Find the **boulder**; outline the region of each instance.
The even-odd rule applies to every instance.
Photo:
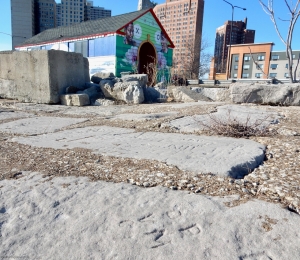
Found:
[[[167,89],[163,89],[156,87],[152,87],[147,86],[143,87],[143,88],[145,100],[147,102],[151,102],[149,103],[156,102],[162,102],[162,101],[167,99]]]
[[[126,75],[122,76],[122,81],[125,82],[138,81],[139,83],[142,87],[146,86],[148,81],[148,77],[147,74],[129,74],[131,75]]]
[[[95,101],[96,100],[100,98],[104,98],[105,97],[102,91],[101,90],[100,86],[95,84],[90,84],[89,83],[90,87],[82,91],[78,91],[77,94],[87,94],[89,96],[90,102],[91,103],[93,104]]]
[[[102,78],[97,76],[94,74],[93,76],[92,74],[91,81],[94,82],[92,83],[99,84],[102,79]]]
[[[153,87],[161,89],[167,88],[167,83],[165,82],[160,82],[158,83]]]
[[[69,86],[67,87],[65,92],[67,93],[65,94],[74,94],[83,89],[81,88],[79,88],[75,86]]]
[[[173,98],[175,101],[180,102],[186,102],[205,101],[211,101],[211,99],[207,97],[200,93],[198,93],[189,89],[185,87],[179,87],[173,86],[168,88],[168,93],[171,92],[173,93],[170,95],[169,96]]]
[[[233,103],[250,103],[263,104],[275,105],[300,106],[300,83],[276,84],[254,84],[236,83],[231,85],[229,89],[230,91],[230,98]]]
[[[106,106],[115,105],[115,101],[107,99],[97,99],[94,103],[93,105],[96,106]]]
[[[114,86],[115,83],[111,80],[105,80],[107,79],[103,80],[102,80],[99,85],[100,85],[100,88],[102,92],[106,98],[113,98],[113,95],[111,94],[113,90]]]
[[[124,82],[116,83],[112,89],[106,89],[114,99],[124,101],[129,104],[138,104],[143,102],[144,100],[144,94],[142,86],[140,85],[138,81],[131,81],[129,82]]]
[[[114,73],[110,72],[109,73],[105,72],[98,72],[92,75],[95,77],[97,77],[102,79],[109,78],[113,78],[115,77]]]
[[[86,94],[69,94],[67,95],[61,95],[60,97],[61,103],[62,105],[73,106],[81,106],[90,105],[90,103],[89,96]]]
[[[209,98],[213,101],[219,101],[223,102],[226,101],[230,101],[229,94],[230,93],[228,88],[212,88],[196,87],[192,87],[191,90],[201,94]]]

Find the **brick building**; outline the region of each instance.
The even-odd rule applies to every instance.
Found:
[[[215,62],[216,69],[218,73],[225,73],[226,69],[228,50],[230,43],[230,32],[231,34],[231,45],[238,44],[243,44],[254,43],[255,35],[255,30],[251,30],[247,29],[247,18],[243,21],[233,21],[232,26],[232,34],[231,31],[231,21],[226,21],[225,24],[217,28],[216,33],[214,54]]]
[[[219,80],[223,80],[227,78],[235,80],[250,79],[255,80],[276,78],[280,80],[289,79],[288,68],[288,63],[285,51],[273,51],[273,47],[274,43],[270,42],[268,43],[262,43],[242,44],[232,45],[230,54],[231,58],[231,64],[226,72],[222,74],[218,74],[214,65],[214,59],[212,62],[210,72],[210,79]],[[300,50],[293,50],[294,67],[293,68],[295,73],[297,63],[300,56]],[[300,78],[300,68],[296,72],[297,78]]]
[[[198,78],[201,42],[203,21],[204,4],[204,0],[166,0],[165,4],[159,4],[154,7],[154,12],[164,27],[166,31],[172,40],[176,47],[173,53],[173,61],[174,73],[190,78]]]

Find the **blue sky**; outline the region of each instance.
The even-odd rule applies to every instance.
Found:
[[[235,7],[234,13],[234,20],[244,20],[245,17],[249,18],[247,28],[256,30],[255,43],[268,42],[275,42],[274,51],[285,50],[285,47],[277,35],[270,19],[261,7],[258,0],[227,0],[233,4],[248,9],[244,11]],[[231,6],[222,0],[205,0],[205,4],[203,30],[204,37],[210,42],[212,46],[209,50],[213,53],[213,46],[215,38],[215,34],[216,28],[224,24],[225,20],[231,20]],[[0,46],[0,50],[11,50],[11,37],[2,33],[12,34],[11,33],[10,0],[1,0],[0,21]],[[103,7],[112,10],[112,15],[116,15],[129,12],[136,11],[137,9],[138,0],[120,1],[122,0],[94,0],[94,5]],[[275,8],[276,16],[286,20],[289,19],[289,14],[283,0],[275,0],[276,4]],[[300,50],[300,18],[294,30],[293,50]],[[285,38],[287,34],[288,22],[279,21],[279,22],[283,37]],[[166,0],[156,0],[157,3],[164,3]]]

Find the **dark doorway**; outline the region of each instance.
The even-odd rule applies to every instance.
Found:
[[[155,66],[157,66],[156,62],[156,58],[157,59],[155,50],[152,44],[148,42],[146,42],[142,44],[139,51],[139,55],[138,59],[139,63],[139,73],[143,74],[148,74],[148,78],[148,83],[151,83],[153,81],[151,77],[153,76],[151,75],[149,75],[149,73],[147,73],[147,65],[148,67],[150,63],[155,63]]]

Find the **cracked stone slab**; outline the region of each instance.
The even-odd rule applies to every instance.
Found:
[[[248,125],[252,125],[256,122],[261,122],[260,127],[268,126],[270,124],[277,124],[281,117],[278,113],[266,110],[261,108],[250,106],[226,105],[217,107],[217,112],[213,113],[209,115],[203,115],[189,116],[177,119],[171,121],[169,125],[178,129],[182,132],[191,133],[196,132],[194,131],[204,130],[206,126],[212,125],[214,119],[224,122],[231,120],[235,120],[240,123],[244,124],[248,121]]]
[[[32,115],[28,113],[23,112],[19,112],[11,110],[3,109],[4,110],[0,110],[0,120],[12,119],[17,118],[32,117]]]
[[[4,123],[0,125],[0,131],[19,134],[27,134],[31,135],[40,134],[44,134],[58,131],[65,127],[78,123],[86,121],[87,119],[66,118],[52,117],[34,117],[32,118],[28,118],[17,120],[12,122]]]
[[[142,188],[124,183],[92,182],[86,178],[64,177],[49,179],[38,173],[23,172],[21,178],[1,181],[0,204],[1,241],[0,256],[22,256],[22,259],[65,259],[68,255],[72,259],[170,259],[174,260],[193,259],[231,260],[236,259],[252,260],[257,259],[300,259],[299,236],[299,216],[283,208],[279,205],[257,200],[253,200],[235,207],[226,207],[223,202],[235,200],[229,197],[221,198],[198,195],[175,191],[162,187]],[[57,243],[58,239],[65,244]]]
[[[146,132],[136,132],[132,129],[128,129],[104,126],[94,126],[96,127],[77,128],[38,136],[22,137],[17,137],[11,140],[26,144],[28,144],[39,147],[48,147],[56,149],[69,149],[77,147],[90,149],[97,153],[112,156],[141,159],[157,160],[163,162],[174,165],[183,170],[187,170],[199,173],[211,173],[226,176],[238,177],[247,174],[262,163],[264,156],[265,146],[251,140],[220,137],[189,135],[170,133]]]
[[[149,120],[162,118],[175,116],[179,113],[175,112],[166,112],[162,113],[144,114],[135,114],[129,113],[131,114],[121,114],[114,117],[111,119],[118,119],[130,121],[145,121]]]

